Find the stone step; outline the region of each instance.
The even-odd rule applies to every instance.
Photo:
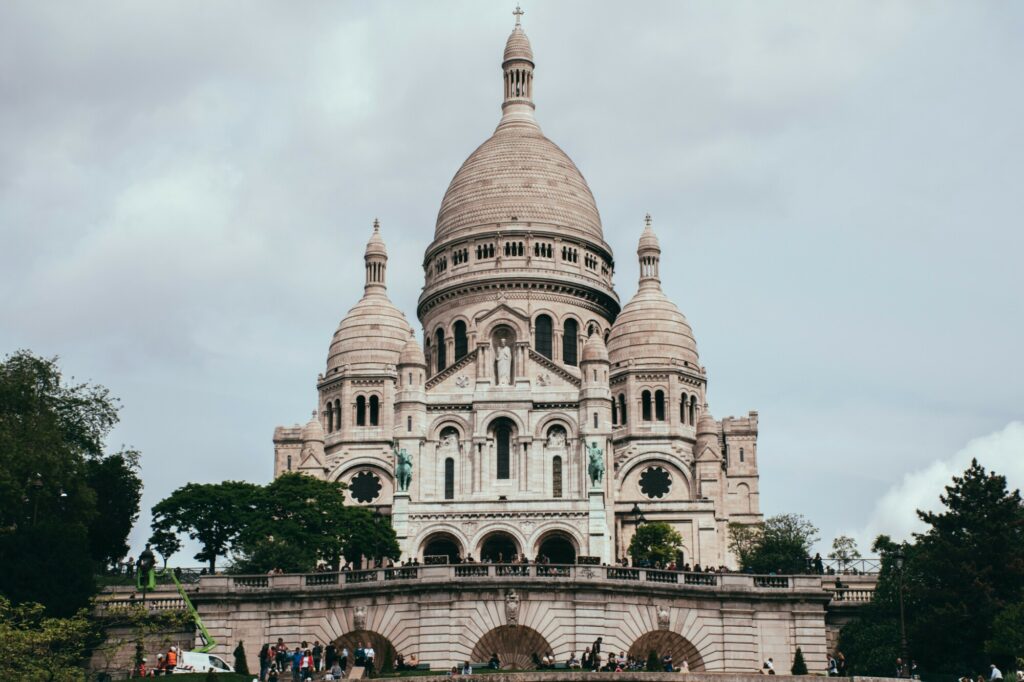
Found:
[[[364,677],[365,669],[363,666],[353,666],[350,670],[348,676],[349,679],[361,679]]]

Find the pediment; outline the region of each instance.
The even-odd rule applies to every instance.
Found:
[[[529,324],[530,318],[526,313],[518,309],[512,307],[506,303],[500,303],[492,308],[479,314],[475,317],[475,321],[478,326],[489,318],[501,315],[510,316],[523,322]]]
[[[720,461],[721,457],[717,451],[709,445],[706,445],[699,453],[696,459],[697,462],[708,461]]]
[[[568,389],[577,390],[582,386],[580,379],[567,370],[537,353],[531,349],[527,362],[527,370],[526,375],[532,386],[536,388]]]
[[[477,371],[476,352],[474,351],[432,379],[426,386],[428,393],[454,393],[465,392],[471,394],[475,387]]]

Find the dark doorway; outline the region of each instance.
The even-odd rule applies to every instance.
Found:
[[[559,533],[552,533],[541,542],[539,549],[539,553],[547,558],[553,564],[574,564],[576,560],[576,552],[572,541],[566,536]]]
[[[504,562],[510,562],[519,551],[518,546],[514,538],[507,533],[501,532],[496,532],[487,536],[484,541],[482,546],[480,559],[483,561]]]
[[[462,552],[461,545],[455,537],[446,533],[437,533],[429,537],[424,545],[423,554],[424,557],[433,556],[446,556],[449,563],[457,563],[461,560]]]

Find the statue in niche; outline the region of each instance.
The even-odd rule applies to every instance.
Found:
[[[597,442],[593,442],[590,446],[587,446],[588,458],[588,473],[591,481],[592,487],[598,487],[602,483],[604,472],[603,450],[597,446]]]
[[[566,433],[563,428],[556,426],[549,430],[548,434],[547,445],[548,448],[564,448],[566,444]]]
[[[442,454],[447,455],[453,455],[457,454],[458,448],[458,434],[453,428],[446,428],[441,434],[439,447]]]
[[[511,588],[506,595],[505,609],[506,621],[507,625],[515,627],[518,623],[519,609],[519,598],[515,590]]]
[[[658,628],[662,630],[668,630],[670,625],[670,612],[666,606],[659,606],[657,609],[657,614]]]
[[[495,350],[495,354],[497,370],[497,381],[496,385],[503,386],[512,386],[511,376],[512,362],[511,350],[506,344],[506,339],[503,337],[499,339],[499,345]]]
[[[358,606],[354,608],[353,625],[353,629],[357,631],[365,630],[367,610],[366,606]]]

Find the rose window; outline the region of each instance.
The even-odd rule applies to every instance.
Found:
[[[354,500],[361,503],[369,503],[376,499],[379,495],[382,488],[381,482],[378,476],[369,471],[362,471],[357,474],[350,480],[349,489]]]
[[[652,499],[661,498],[670,492],[672,481],[671,475],[663,468],[659,466],[655,466],[647,469],[640,475],[640,489],[643,494]]]

